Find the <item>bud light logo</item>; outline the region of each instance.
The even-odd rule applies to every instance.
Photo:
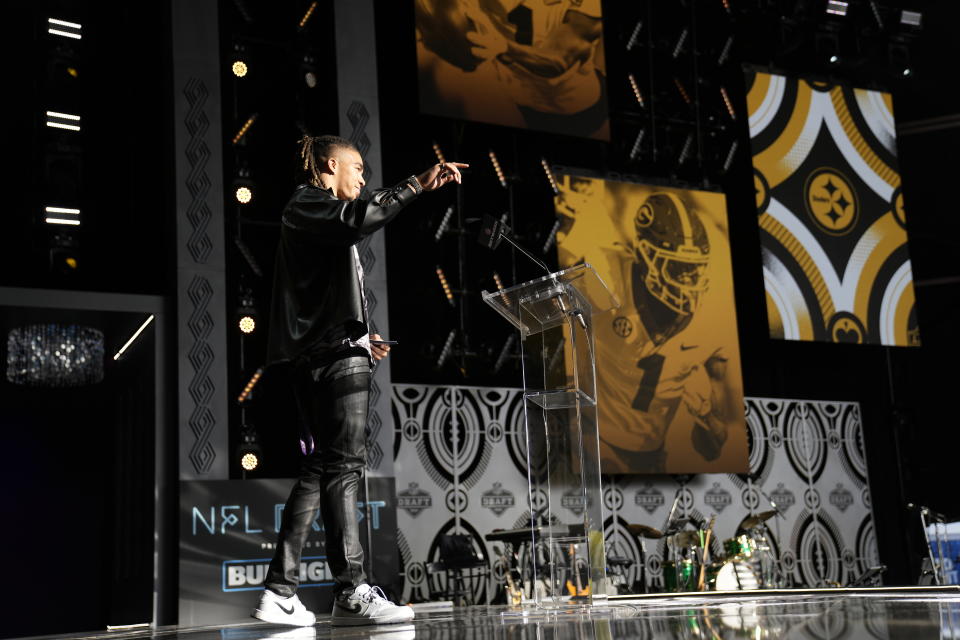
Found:
[[[231,560],[222,562],[222,592],[249,591],[262,589],[268,570],[270,559]],[[324,556],[302,557],[299,570],[300,582],[299,588],[329,586],[334,583],[329,567]]]

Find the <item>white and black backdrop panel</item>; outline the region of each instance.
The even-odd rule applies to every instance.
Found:
[[[625,529],[627,524],[644,524],[661,530],[674,499],[679,496],[677,513],[704,525],[716,513],[712,552],[719,558],[723,540],[733,537],[746,516],[768,510],[771,497],[786,516],[768,521],[773,548],[779,553],[788,586],[846,585],[878,562],[859,406],[848,402],[746,398],[746,410],[750,447],[750,475],[710,474],[679,476],[604,476],[606,554],[628,558],[627,585],[633,585],[640,577],[640,543]],[[466,534],[493,569],[493,579],[468,581],[476,603],[500,596],[503,589],[503,565],[492,544],[482,538],[494,529],[524,527],[529,518],[521,390],[451,386],[393,385],[393,410],[396,433],[394,452],[398,497],[398,538],[404,578],[404,597],[412,601],[428,600],[446,577],[429,573],[426,565],[439,559],[439,537],[448,533]],[[663,585],[664,542],[647,540],[645,580],[653,590]]]

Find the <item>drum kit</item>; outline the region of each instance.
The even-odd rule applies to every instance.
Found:
[[[708,590],[721,591],[734,591],[764,588],[779,588],[785,586],[777,552],[772,543],[772,537],[766,522],[780,513],[776,508],[746,517],[739,525],[735,536],[722,541],[720,557],[714,557],[710,550],[713,520],[704,528],[685,528],[689,524],[697,527],[698,523],[688,518],[668,519],[668,525],[663,532],[645,525],[627,525],[630,532],[639,539],[641,551],[641,570],[645,571],[645,564],[642,560],[644,539],[665,540],[665,560],[662,565],[664,591],[683,592]],[[646,579],[641,575],[640,584],[645,587]]]

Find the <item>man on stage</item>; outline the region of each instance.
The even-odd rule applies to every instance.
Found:
[[[373,192],[368,200],[359,198],[364,185],[362,156],[351,142],[335,136],[305,137],[300,142],[300,157],[305,178],[285,207],[276,262],[268,345],[268,363],[290,362],[295,374],[294,390],[301,419],[301,446],[304,456],[299,477],[285,506],[275,554],[271,561],[260,602],[251,615],[267,622],[310,627],[316,618],[296,597],[301,551],[319,507],[325,532],[327,562],[336,581],[332,625],[357,625],[408,622],[415,616],[411,608],[390,603],[379,588],[366,584],[357,518],[358,487],[366,462],[365,435],[371,367],[389,353],[377,334],[370,335],[361,264],[355,244],[390,221],[423,191],[433,191],[451,182],[461,183],[460,163],[441,163],[392,187]]]

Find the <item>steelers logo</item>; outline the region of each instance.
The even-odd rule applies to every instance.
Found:
[[[762,173],[755,169],[754,172],[754,185],[757,210],[758,214],[762,214],[766,212],[770,199],[769,185]]]
[[[650,205],[645,203],[637,211],[635,218],[635,225],[639,228],[645,228],[650,227],[654,219],[654,214],[653,209]]]
[[[852,230],[858,218],[859,209],[857,196],[850,183],[840,172],[832,168],[822,168],[813,172],[806,181],[805,189],[807,210],[813,220],[821,230],[831,235],[838,236],[846,234]]]
[[[630,336],[633,331],[632,323],[629,318],[623,316],[619,316],[613,320],[613,329],[616,335],[624,339]]]
[[[893,193],[891,199],[891,206],[894,217],[897,222],[902,228],[906,229],[906,225],[904,203],[903,195],[901,187],[897,187]]]
[[[830,320],[828,324],[828,331],[831,341],[836,343],[859,344],[864,344],[866,337],[866,331],[860,319],[848,312],[837,312]]]

